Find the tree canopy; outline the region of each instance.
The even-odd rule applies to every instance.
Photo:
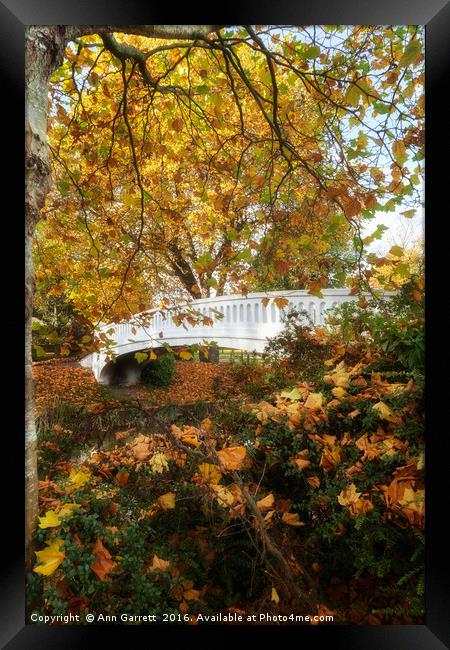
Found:
[[[282,286],[283,282],[318,293],[331,283],[366,288],[376,276],[376,285],[384,285],[377,270],[385,260],[365,255],[365,246],[384,231],[379,225],[369,237],[362,238],[362,225],[380,210],[388,212],[404,205],[406,219],[418,203],[423,154],[423,30],[416,26],[308,26],[257,26],[221,29],[194,39],[167,40],[103,30],[75,38],[67,46],[63,64],[53,75],[50,87],[49,137],[54,184],[38,227],[35,250],[39,294],[61,296],[92,323],[126,317],[160,305],[161,296],[196,298],[218,293]]]

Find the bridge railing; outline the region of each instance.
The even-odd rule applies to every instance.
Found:
[[[292,309],[301,312],[306,312],[309,322],[317,326],[325,323],[326,314],[329,309],[341,304],[359,298],[346,289],[324,289],[321,298],[309,295],[305,290],[278,291],[262,293],[251,293],[246,296],[234,295],[200,299],[178,306],[178,309],[185,310],[188,306],[203,316],[209,316],[212,320],[212,325],[199,324],[179,326],[174,323],[172,311],[166,309],[164,314],[157,309],[149,313],[142,326],[142,314],[138,314],[128,322],[101,325],[97,333],[105,333],[112,342],[110,352],[119,355],[140,350],[159,347],[166,343],[172,347],[189,346],[193,343],[211,342],[215,340],[220,347],[262,352],[267,344],[267,340],[280,332],[284,326],[284,316]],[[102,372],[109,360],[109,353],[105,348],[90,354],[80,361],[82,366],[91,368],[97,381],[101,381]],[[278,297],[288,299],[288,304],[281,309],[274,301]],[[394,295],[394,292],[384,292],[385,296]]]
[[[188,344],[193,337],[211,340],[221,339],[225,343],[224,347],[233,347],[233,339],[260,340],[274,336],[283,329],[283,317],[292,309],[306,313],[311,323],[315,325],[325,325],[326,311],[344,302],[357,299],[346,289],[325,289],[322,298],[310,295],[304,290],[299,290],[253,293],[246,296],[238,295],[222,296],[195,300],[188,305],[202,316],[210,316],[214,325],[204,325],[200,324],[181,326],[175,324],[171,310],[166,310],[165,314],[155,311],[145,319],[145,327],[141,323],[142,317],[138,314],[129,322],[102,326],[101,331],[106,332],[117,347],[130,346],[141,341],[150,347],[159,345],[168,340],[176,340],[178,345]],[[286,298],[289,302],[284,308],[278,307],[273,299],[278,297]],[[269,299],[268,304],[264,304],[263,298]],[[187,307],[187,303],[178,307],[183,309]]]

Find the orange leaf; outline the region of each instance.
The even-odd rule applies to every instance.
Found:
[[[232,447],[226,448],[218,452],[218,456],[221,464],[225,469],[232,470],[240,470],[243,466],[246,459],[247,451],[245,447],[241,446]]]
[[[273,494],[268,495],[262,499],[256,502],[257,507],[263,512],[266,510],[270,509],[273,505],[275,500]]]
[[[115,480],[121,487],[123,487],[127,484],[129,477],[129,472],[123,471],[121,471],[116,475]]]
[[[113,568],[118,564],[111,559],[111,555],[107,549],[104,546],[98,537],[93,549],[92,554],[95,556],[96,560],[91,566],[91,568],[101,580],[107,579],[106,577],[113,569]]]
[[[298,513],[294,513],[284,512],[281,521],[286,524],[288,525],[295,526],[304,526],[305,524],[306,523],[300,521]]]
[[[164,571],[168,570],[170,566],[170,561],[161,559],[155,553],[152,558],[152,562],[149,566],[147,570],[150,572],[157,570]]]

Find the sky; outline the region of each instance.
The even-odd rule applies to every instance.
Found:
[[[365,237],[372,233],[378,225],[382,224],[387,226],[387,230],[385,230],[381,239],[376,240],[367,246],[367,250],[379,255],[387,253],[393,244],[402,245],[405,239],[410,247],[425,235],[425,212],[424,207],[417,207],[415,216],[409,219],[400,214],[408,208],[399,206],[394,212],[376,212],[375,218],[366,222],[362,230],[362,236]],[[423,198],[424,195],[424,184],[422,181],[421,194]]]

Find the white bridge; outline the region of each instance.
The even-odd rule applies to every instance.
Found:
[[[230,295],[195,300],[188,304],[179,306],[178,310],[194,309],[199,315],[211,317],[213,325],[196,324],[192,326],[187,324],[181,325],[174,324],[173,315],[166,309],[164,314],[157,310],[150,312],[144,327],[140,322],[140,314],[125,323],[104,325],[96,331],[97,336],[103,333],[113,342],[109,349],[91,353],[81,360],[81,365],[92,369],[95,379],[101,383],[109,383],[111,376],[111,352],[118,361],[122,355],[127,355],[128,360],[132,359],[136,367],[130,382],[130,367],[127,368],[128,383],[134,383],[140,373],[140,367],[129,353],[161,347],[167,344],[172,348],[215,342],[219,348],[230,348],[248,351],[263,352],[269,337],[273,337],[283,329],[283,317],[291,309],[306,313],[311,323],[317,326],[324,324],[326,311],[344,302],[357,299],[348,289],[324,289],[322,298],[312,296],[305,290],[294,290],[251,293],[244,297],[240,295]],[[279,308],[273,300],[277,298],[286,298],[289,302],[285,307]]]

